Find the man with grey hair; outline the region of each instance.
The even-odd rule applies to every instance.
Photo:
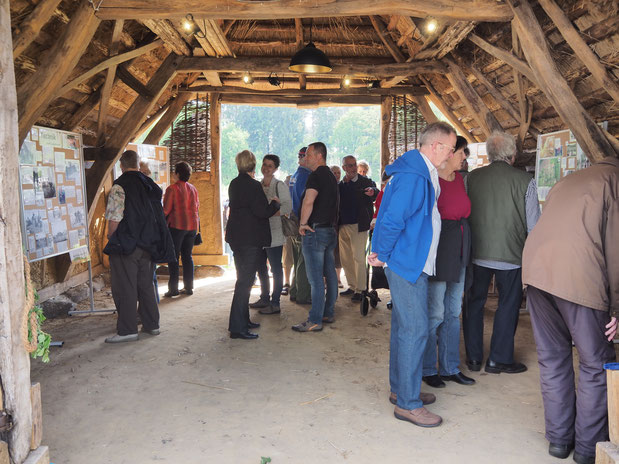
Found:
[[[467,358],[467,365],[471,371],[480,371],[483,358],[483,311],[491,278],[495,276],[499,295],[498,306],[495,316],[489,356],[484,370],[489,373],[519,373],[528,370],[524,364],[514,361],[514,337],[518,321],[520,304],[522,300],[522,284],[521,273],[522,253],[527,235],[531,232],[540,215],[536,184],[532,175],[513,167],[517,150],[514,138],[505,132],[493,132],[487,141],[486,148],[491,164],[473,171],[466,178],[471,206],[470,222],[473,242],[473,283],[468,293],[463,319],[463,327]]]

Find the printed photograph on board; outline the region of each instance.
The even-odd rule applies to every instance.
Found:
[[[65,159],[65,176],[67,181],[72,181],[79,185],[81,184],[81,179],[80,164],[79,160],[71,160]]]

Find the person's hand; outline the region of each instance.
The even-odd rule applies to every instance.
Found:
[[[605,326],[608,330],[605,333],[606,336],[608,341],[612,341],[614,337],[617,332],[618,326],[618,322],[616,317],[612,317],[610,322]]]
[[[299,233],[301,236],[305,236],[305,232],[307,231],[316,232],[307,224],[303,225],[300,225],[299,229]]]
[[[372,266],[376,267],[380,267],[384,266],[385,263],[379,260],[378,258],[378,254],[374,252],[373,252],[368,255],[368,263]]]
[[[278,203],[281,203],[280,199],[276,196],[275,195],[272,199],[272,201],[274,201]]]
[[[367,187],[364,191],[365,195],[370,196],[370,197],[374,195],[374,188],[370,187]]]

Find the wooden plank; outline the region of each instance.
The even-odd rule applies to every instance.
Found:
[[[13,58],[15,59],[19,57],[38,35],[41,29],[49,20],[62,0],[41,0],[29,16],[19,24],[15,29],[13,36]]]
[[[135,91],[138,95],[142,96],[147,97],[151,96],[150,91],[147,87],[130,72],[127,66],[123,65],[119,65],[116,70],[118,77],[130,88]]]
[[[469,82],[459,66],[452,59],[447,59],[450,72],[447,74],[447,78],[458,94],[460,98],[467,108],[469,112],[477,122],[487,137],[494,131],[502,131],[503,129],[498,121]]]
[[[18,88],[18,104],[19,140],[21,144],[30,128],[43,113],[59,90],[71,71],[75,66],[88,45],[96,30],[100,21],[94,14],[92,6],[87,2],[82,2],[54,45],[41,60],[40,65],[35,73],[28,77],[24,84]]]
[[[167,110],[151,130],[143,143],[147,144],[158,145],[161,138],[176,118],[184,106],[190,99],[195,98],[195,92],[191,93],[181,93],[175,98],[173,100]]]
[[[264,90],[252,89],[243,87],[225,86],[221,87],[205,86],[196,86],[183,89],[179,89],[179,94],[201,92],[201,93],[218,92],[223,94],[230,93],[238,94],[259,95],[301,96],[332,95],[340,96],[353,95],[362,95],[366,96],[387,95],[401,95],[405,94],[416,95],[426,95],[428,92],[425,88],[412,86],[383,89],[384,88],[369,89],[366,87],[353,87],[345,89],[336,88],[314,89],[307,89],[303,90],[293,89],[284,89]]]
[[[597,442],[596,445],[596,457],[595,464],[619,464],[619,445],[614,444],[611,442]]]
[[[175,53],[180,55],[191,56],[191,52],[188,45],[173,25],[166,19],[142,19],[140,22],[163,40],[166,45]],[[133,20],[137,18],[129,18]]]
[[[469,40],[492,56],[504,62],[520,72],[521,74],[525,76],[532,82],[537,85],[537,78],[527,63],[521,60],[509,52],[493,45],[487,42],[483,39],[475,34],[470,34]]]
[[[8,444],[4,441],[0,441],[0,464],[11,464],[10,462],[10,458],[8,448]]]
[[[264,72],[289,73],[290,58],[270,57],[261,58],[253,57],[225,58],[201,57],[184,57],[180,62],[178,72],[199,72],[206,71],[229,72]],[[389,77],[402,74],[413,75],[428,73],[447,73],[447,68],[442,62],[434,60],[424,61],[413,61],[405,63],[375,64],[355,63],[353,59],[341,63],[332,61],[333,71],[328,75],[342,75],[370,77]]]
[[[154,40],[154,41],[130,51],[108,58],[69,82],[61,88],[57,95],[58,96],[64,95],[64,94],[89,78],[113,65],[117,65],[130,60],[147,53],[159,47],[164,43],[161,39]]]
[[[314,107],[334,105],[377,105],[381,103],[381,96],[319,96],[293,97],[274,95],[222,94],[221,99],[222,103],[242,104],[271,106],[274,105],[281,105],[293,107],[300,105],[307,107]]]
[[[385,25],[380,17],[371,14],[370,19],[372,24],[375,29],[377,34],[383,43],[385,47],[389,52],[392,56],[396,62],[401,63],[407,59],[390,36],[387,30]]]
[[[230,45],[216,22],[210,19],[196,19],[196,23],[199,29],[200,29],[215,51],[218,57],[228,56],[229,57],[235,57]]]
[[[434,123],[439,121],[439,120],[432,110],[429,104],[426,99],[422,96],[411,96],[411,99],[414,101],[422,115],[428,124]]]
[[[178,55],[171,53],[164,61],[146,86],[151,96],[139,96],[125,114],[110,136],[102,151],[103,155],[99,157],[87,172],[86,184],[89,215],[89,225],[95,209],[90,207],[95,204],[101,192],[101,188],[114,163],[121,154],[125,146],[131,139],[136,130],[140,127],[147,115],[175,76],[180,59]]]
[[[224,243],[221,210],[220,191],[221,185],[220,181],[221,145],[220,129],[221,123],[220,119],[221,109],[220,94],[216,93],[209,94],[210,105],[209,112],[211,155],[211,160],[210,171],[211,175],[209,180],[213,189],[213,194],[211,200],[211,216],[206,224],[206,229],[209,229],[212,240],[209,240],[209,254],[219,255],[223,255],[224,251]]]
[[[393,102],[393,98],[389,96],[383,96],[381,100],[381,119],[380,123],[381,139],[381,173],[384,172],[385,168],[391,161],[391,154],[389,146],[389,133],[391,121],[391,117]]]
[[[227,254],[215,255],[206,255],[197,253],[192,255],[194,261],[194,265],[210,265],[214,266],[216,265],[225,266],[230,264],[230,258]]]
[[[607,380],[608,417],[610,441],[615,445],[619,445],[619,370],[606,370]]]
[[[454,127],[458,129],[460,135],[464,136],[470,143],[474,143],[478,141],[474,137],[451,110],[447,104],[443,100],[439,93],[434,88],[430,82],[424,76],[419,76],[420,80],[424,83],[430,94],[427,98],[434,103],[441,112],[449,121]]]
[[[36,450],[41,445],[43,432],[43,427],[42,423],[43,417],[41,395],[41,386],[38,382],[31,385],[30,392],[30,397],[32,408],[32,431],[30,447],[31,450]]]
[[[48,446],[40,446],[35,450],[30,452],[27,458],[22,464],[50,464],[49,451]]]
[[[117,65],[113,64],[107,70],[107,76],[102,88],[99,108],[99,112],[97,130],[97,146],[103,145],[105,141],[106,121],[109,105],[109,101],[114,84]],[[109,55],[113,56],[117,55],[120,43],[120,38],[125,20],[116,20],[114,26],[111,41]]]
[[[363,0],[336,0],[299,3],[299,0],[282,0],[266,5],[259,2],[222,2],[217,0],[106,0],[100,6],[97,14],[102,19],[148,19],[183,18],[190,11],[194,16],[215,19],[234,19],[238,20],[281,19],[295,18],[387,15],[396,14],[423,18],[429,16],[439,18],[488,22],[510,21],[512,16],[508,8],[492,0],[437,0],[430,2],[423,0],[381,0],[370,2]]]
[[[616,104],[619,104],[619,84],[616,78],[612,76],[601,62],[594,52],[587,44],[580,34],[575,28],[570,20],[554,0],[539,0],[539,3],[557,27],[559,31],[576,55],[585,65],[599,85],[603,89],[612,97]]]
[[[596,162],[607,156],[618,156],[619,154],[615,149],[602,130],[588,114],[579,101],[558,69],[551,55],[546,39],[529,3],[525,0],[506,0],[513,12],[518,35],[524,54],[536,77],[537,83],[559,115],[572,131],[578,143],[591,161]]]

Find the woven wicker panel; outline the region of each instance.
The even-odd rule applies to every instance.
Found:
[[[389,147],[391,155],[390,163],[407,151],[418,148],[418,141],[419,135],[427,124],[421,113],[415,103],[405,96],[393,96],[393,103],[389,134]]]
[[[171,170],[179,162],[184,161],[188,163],[194,171],[210,171],[211,158],[209,110],[210,106],[207,98],[201,98],[187,102],[172,125],[169,137],[163,141],[163,145],[169,147]]]

